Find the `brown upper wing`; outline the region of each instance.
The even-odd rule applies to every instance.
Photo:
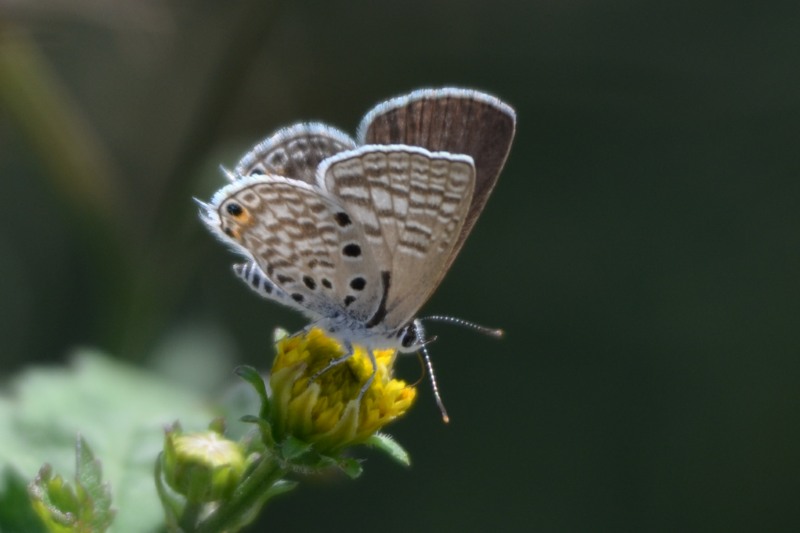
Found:
[[[476,168],[475,187],[468,213],[451,256],[446,264],[445,270],[450,266],[476,221],[497,181],[510,149],[515,132],[516,116],[512,108],[494,97],[478,91],[453,88],[418,90],[406,95],[379,104],[364,116],[358,132],[358,144],[402,144],[421,147],[431,151],[443,151],[455,154],[465,154],[472,157]]]

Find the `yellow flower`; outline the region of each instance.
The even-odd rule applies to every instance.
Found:
[[[333,359],[344,355],[343,349],[337,342],[325,336],[320,329],[314,328],[309,333],[281,339],[278,343],[270,381],[275,428],[281,438],[290,435],[303,441],[313,443],[318,452],[324,453],[338,450],[346,446],[363,442],[385,425],[406,412],[416,398],[416,390],[403,381],[391,378],[396,354],[394,350],[374,350],[377,366],[375,378],[359,403],[358,398],[363,385],[372,373],[372,365],[366,351],[356,345],[353,356],[310,381],[312,377]]]

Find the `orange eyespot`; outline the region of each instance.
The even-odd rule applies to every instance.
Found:
[[[251,218],[249,211],[240,204],[234,201],[228,203],[225,207],[226,212],[234,218],[238,222],[242,224],[246,224],[250,222]]]

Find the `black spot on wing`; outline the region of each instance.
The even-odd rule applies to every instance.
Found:
[[[361,277],[355,277],[357,278],[353,278],[350,282],[350,286],[352,289],[360,291],[364,289],[366,285],[366,281],[365,278]]]
[[[352,222],[348,214],[344,212],[337,212],[334,216],[335,220],[340,227],[345,227],[351,224]]]
[[[362,251],[360,245],[353,243],[351,243],[346,245],[342,248],[342,252],[345,256],[350,257],[357,257],[361,256]]]
[[[371,328],[381,323],[387,315],[386,305],[391,282],[391,273],[388,271],[381,271],[381,280],[383,288],[381,299],[378,307],[372,317],[367,321],[365,325],[367,328]]]

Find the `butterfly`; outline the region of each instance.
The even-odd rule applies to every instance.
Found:
[[[212,233],[247,260],[233,267],[236,275],[258,294],[304,313],[316,325],[343,344],[345,355],[331,363],[331,367],[353,354],[353,343],[365,347],[373,364],[373,374],[362,390],[366,390],[374,375],[374,349],[395,349],[402,352],[425,351],[426,337],[417,313],[445,276],[476,221],[496,183],[514,138],[516,119],[514,109],[493,96],[473,90],[456,88],[422,89],[380,103],[363,117],[355,140],[342,131],[320,123],[301,123],[279,130],[248,152],[228,175],[230,183],[218,191],[209,203],[201,203],[201,218]]]

